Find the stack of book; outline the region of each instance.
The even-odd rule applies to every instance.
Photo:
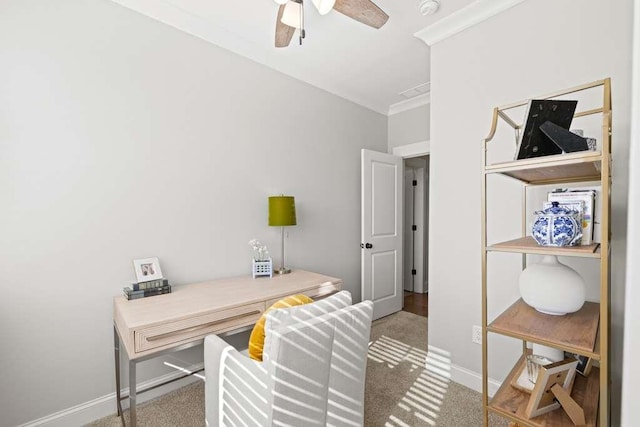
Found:
[[[570,191],[567,189],[557,189],[552,192],[548,193],[548,202],[543,206],[546,208],[551,206],[551,202],[556,201],[562,206],[582,212],[582,238],[580,244],[587,245],[600,241],[600,236],[595,234],[594,219],[596,196],[596,190],[590,189],[575,189]]]
[[[130,300],[171,293],[171,287],[169,284],[167,279],[158,279],[158,280],[136,283],[132,283],[131,287],[124,287],[123,292],[126,298]]]

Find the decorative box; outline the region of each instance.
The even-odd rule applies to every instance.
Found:
[[[533,224],[532,229],[532,236],[539,245],[560,247],[565,246],[574,246],[580,244],[582,233],[582,229],[581,212],[560,206],[559,203],[554,201],[551,207],[535,212],[537,218]]]
[[[273,268],[272,267],[272,261],[270,258],[266,260],[262,260],[258,261],[254,259],[252,260],[253,278],[260,276],[267,276],[272,277]]]

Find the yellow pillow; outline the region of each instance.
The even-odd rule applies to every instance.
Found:
[[[259,321],[255,324],[250,337],[248,350],[250,358],[259,361],[263,361],[263,350],[265,338],[265,328],[266,314],[274,309],[282,308],[286,308],[294,306],[302,305],[313,302],[311,298],[302,294],[289,296],[280,300],[275,303],[265,311]]]

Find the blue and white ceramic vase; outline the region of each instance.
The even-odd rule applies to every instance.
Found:
[[[532,229],[532,236],[539,245],[560,247],[565,246],[572,246],[580,244],[582,236],[582,225],[581,212],[560,206],[558,202],[552,202],[552,206],[541,211],[535,211],[537,218],[533,224]]]

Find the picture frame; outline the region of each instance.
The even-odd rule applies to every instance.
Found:
[[[557,126],[564,129],[569,130],[575,111],[578,102],[574,100],[564,100],[534,99],[529,101],[525,115],[526,119],[522,128],[519,133],[516,151],[515,160],[558,154],[560,154],[564,151],[554,142],[544,134],[540,127],[548,121]]]
[[[576,354],[567,352],[565,352],[565,358],[574,358],[578,360],[578,363],[576,367],[576,372],[581,375],[585,377],[589,375],[591,371],[593,361],[591,357]]]
[[[560,408],[560,404],[556,399],[554,393],[550,390],[554,385],[558,384],[570,395],[575,377],[578,360],[574,358],[567,358],[561,361],[541,366],[537,377],[535,386],[532,391],[528,404],[525,410],[525,416],[530,419]]]
[[[154,280],[163,279],[163,277],[160,266],[159,261],[157,257],[150,258],[140,259],[133,260],[134,270],[136,275],[136,279],[138,283],[146,282]]]

